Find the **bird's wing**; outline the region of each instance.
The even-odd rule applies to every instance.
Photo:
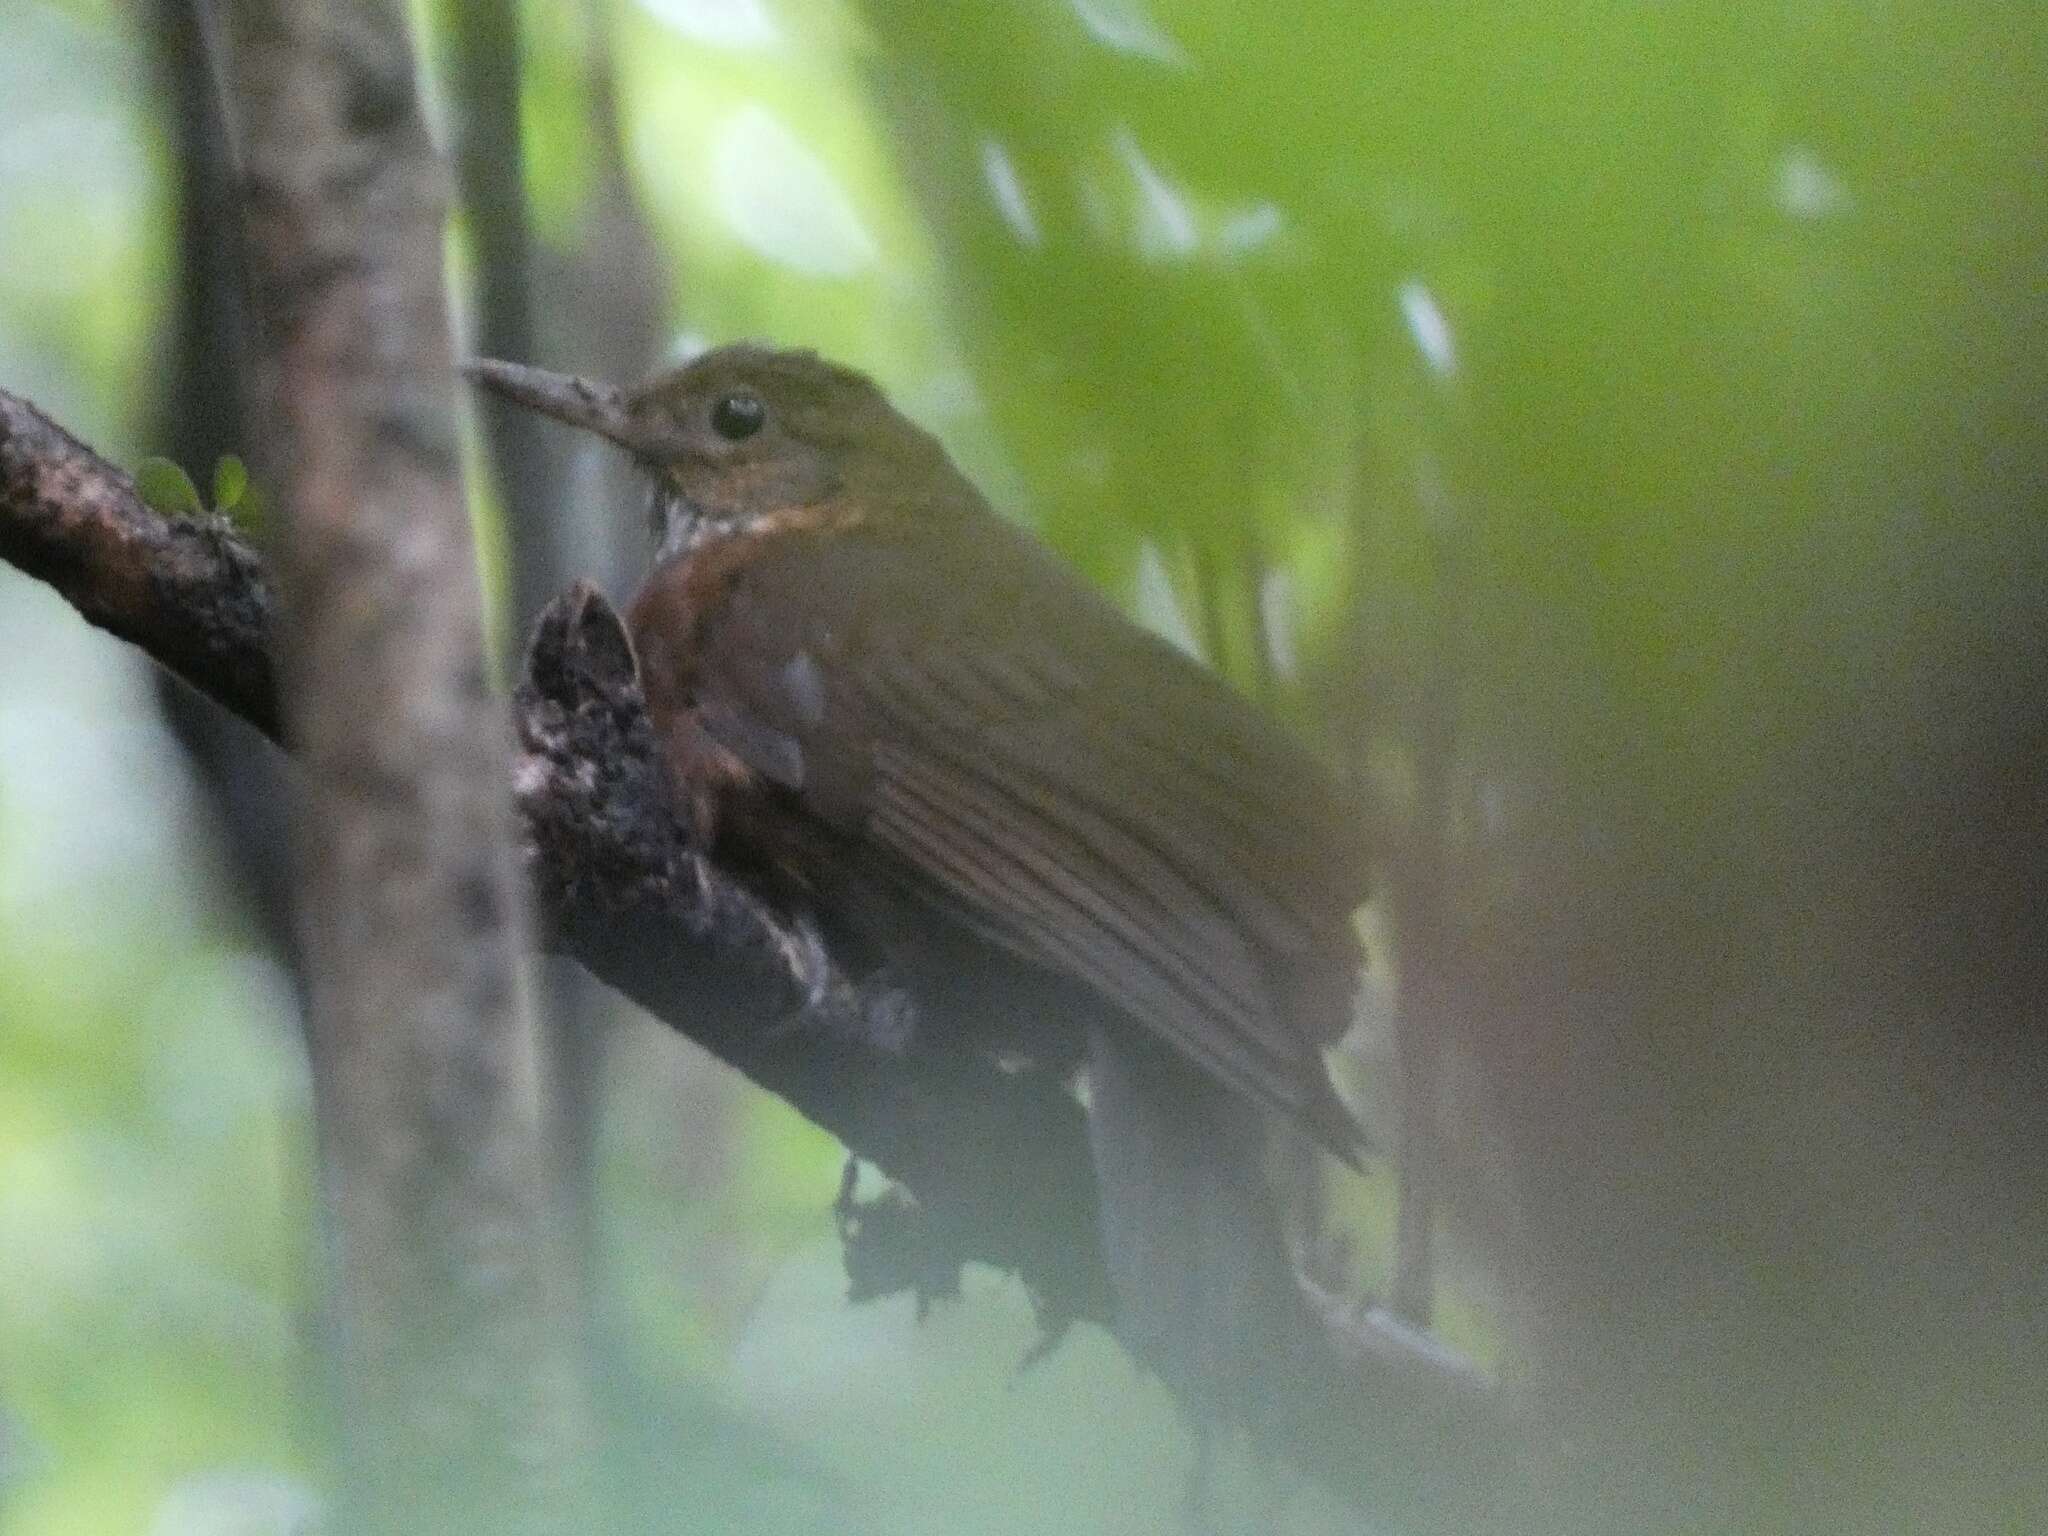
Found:
[[[1037,547],[994,522],[946,558],[868,537],[794,541],[748,566],[708,615],[699,653],[698,708],[709,732],[804,806],[881,857],[920,899],[1031,961],[1082,980],[1229,1085],[1297,1119],[1341,1152],[1357,1135],[1331,1091],[1319,1052],[1345,1025],[1358,952],[1348,919],[1364,890],[1357,831],[1329,780],[1299,747],[1207,672],[1122,618]]]

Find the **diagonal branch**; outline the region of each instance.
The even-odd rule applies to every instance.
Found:
[[[954,1272],[963,1261],[987,1261],[1020,1274],[1053,1321],[1107,1318],[1107,1289],[1096,1250],[1093,1178],[1080,1111],[1060,1084],[951,1052],[917,1028],[914,1006],[897,992],[854,985],[802,928],[781,919],[690,851],[670,813],[629,645],[615,612],[591,588],[579,587],[550,607],[537,629],[513,713],[520,746],[512,771],[529,875],[555,947],[793,1105],[913,1191],[922,1212],[915,1253],[855,1249],[878,1290]],[[51,585],[92,622],[132,642],[230,710],[278,737],[271,648],[275,600],[260,559],[225,521],[167,519],[140,501],[130,480],[19,398],[0,390],[0,557]]]
[[[140,502],[132,482],[22,400],[0,392],[0,558],[58,590],[89,622],[139,646],[155,660],[276,740],[280,730],[270,635],[273,596],[260,560],[225,522],[163,519]]]
[[[537,627],[513,710],[520,745],[511,768],[528,875],[552,945],[830,1131],[901,1184],[909,1196],[842,1211],[856,1295],[947,1287],[964,1261],[986,1262],[1020,1275],[1053,1328],[1075,1319],[1112,1323],[1096,1228],[1095,1187],[1082,1114],[1061,1083],[950,1047],[900,992],[847,977],[803,924],[771,910],[689,848],[671,811],[628,640],[616,614],[594,590],[581,585],[550,605]],[[257,557],[223,524],[168,521],[141,503],[130,482],[20,400],[0,390],[0,556],[47,581],[97,624],[130,639],[226,706],[271,730],[269,592]],[[1511,1441],[1490,1394],[1469,1367],[1382,1314],[1360,1317],[1327,1300],[1327,1368],[1303,1381],[1278,1430],[1285,1454],[1398,1529],[1495,1529]]]

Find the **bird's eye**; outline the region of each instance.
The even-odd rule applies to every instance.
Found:
[[[759,396],[747,391],[735,391],[717,399],[711,408],[710,424],[718,435],[730,441],[738,441],[750,437],[759,431],[766,422],[766,408]]]

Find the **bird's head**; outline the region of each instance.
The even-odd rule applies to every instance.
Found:
[[[652,478],[654,527],[665,556],[751,528],[763,519],[801,509],[853,508],[863,522],[929,518],[959,504],[962,481],[937,441],[895,410],[872,379],[808,353],[737,344],[715,349],[632,390],[492,359],[473,361],[465,370],[472,380],[508,399],[609,439],[631,453]]]

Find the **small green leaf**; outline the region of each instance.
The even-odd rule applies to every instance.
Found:
[[[237,455],[229,454],[221,457],[215,466],[214,479],[214,510],[221,514],[231,513],[241,503],[248,488],[248,474],[245,464]]]
[[[174,462],[161,457],[152,456],[142,460],[136,467],[134,477],[138,492],[146,503],[167,516],[195,516],[203,513],[204,507],[197,489],[187,472]]]
[[[261,533],[268,513],[262,490],[252,483],[246,489],[234,509],[236,523],[246,533]]]

